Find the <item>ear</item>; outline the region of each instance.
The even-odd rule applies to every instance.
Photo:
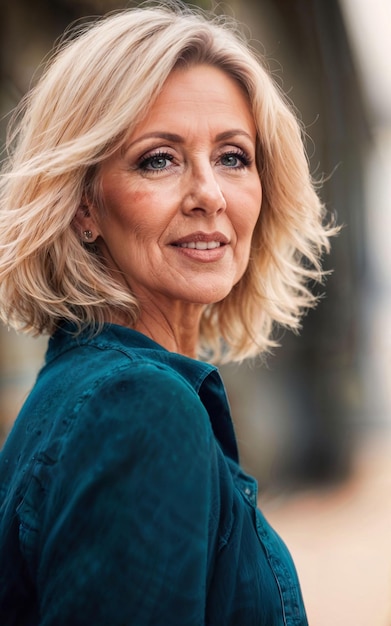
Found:
[[[90,209],[87,204],[81,204],[78,208],[76,213],[72,221],[72,224],[81,241],[88,243],[93,243],[97,238],[99,234],[96,223],[91,214]]]

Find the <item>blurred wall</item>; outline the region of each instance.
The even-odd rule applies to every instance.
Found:
[[[345,226],[325,266],[335,269],[323,289],[325,296],[319,307],[305,318],[301,336],[281,335],[281,348],[266,363],[223,368],[237,428],[243,463],[265,487],[284,485],[294,486],[338,479],[348,473],[358,425],[366,421],[360,356],[364,331],[362,315],[362,280],[366,273],[366,243],[364,230],[363,156],[370,141],[363,101],[340,8],[336,0],[249,0],[245,2],[232,0],[217,9],[234,15],[245,24],[255,46],[266,53],[271,70],[299,110],[308,133],[308,150],[315,178],[325,176],[326,182],[321,192],[326,202]],[[66,26],[73,20],[123,7],[127,4],[111,0],[15,0],[2,9],[2,66],[0,92],[2,113],[7,113],[27,89],[39,63]],[[4,434],[10,426],[43,358],[45,340],[27,340],[1,328],[0,364],[1,372],[0,421]],[[198,3],[209,9],[211,2]],[[4,139],[4,123],[0,130]]]

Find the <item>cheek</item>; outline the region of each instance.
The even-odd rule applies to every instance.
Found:
[[[112,228],[121,229],[124,233],[130,229],[134,229],[146,213],[144,204],[145,196],[142,192],[128,192],[112,189],[106,190],[104,205],[105,209],[100,221],[102,228],[105,230]]]
[[[141,205],[146,204],[152,199],[153,194],[147,192],[142,190],[133,190],[127,194],[127,202],[129,206],[137,207]]]
[[[248,197],[248,203],[242,202],[242,209],[238,218],[240,223],[239,230],[246,242],[251,240],[253,234],[258,222],[261,210],[262,195],[257,189],[256,192]]]
[[[255,203],[251,211],[249,211],[250,215],[250,217],[249,221],[251,225],[251,228],[252,232],[255,228],[258,222],[261,211],[262,195],[261,197],[260,195],[259,200],[256,204]]]
[[[135,229],[142,228],[152,228],[163,221],[163,217],[166,213],[165,208],[163,203],[164,197],[161,192],[140,190],[132,190],[122,194],[121,197],[115,197],[112,206],[118,221]]]
[[[263,196],[261,182],[258,180],[253,198],[257,198],[253,204],[251,214],[251,238],[257,225],[260,216]]]

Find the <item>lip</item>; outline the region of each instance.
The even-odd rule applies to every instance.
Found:
[[[229,243],[229,239],[223,234],[219,232],[208,233],[201,231],[197,231],[170,242],[170,245],[175,246],[179,246],[182,244],[187,244],[193,242],[205,242],[207,243],[216,241],[222,245],[226,245]]]
[[[229,244],[229,239],[223,234],[219,232],[208,233],[200,231],[198,231],[182,237],[171,242],[170,246],[175,252],[183,257],[187,257],[189,260],[204,263],[213,263],[219,261],[224,257],[227,250],[227,244]],[[188,247],[182,247],[183,244],[197,243],[198,242],[209,243],[216,242],[221,245],[207,249],[200,249]]]

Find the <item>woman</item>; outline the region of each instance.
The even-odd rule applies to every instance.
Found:
[[[178,7],[129,10],[109,16],[68,39],[23,104],[11,141],[16,142],[2,181],[0,233],[1,316],[5,323],[25,332],[50,334],[46,361],[0,456],[1,513],[0,530],[0,622],[4,625],[39,625],[298,626],[307,623],[296,573],[289,552],[256,508],[256,482],[241,470],[225,391],[213,362],[234,361],[261,354],[275,344],[270,334],[276,324],[297,329],[302,311],[316,301],[307,288],[308,279],[321,279],[319,259],[334,229],[323,226],[323,208],[312,186],[298,122],[262,66],[230,25]]]

